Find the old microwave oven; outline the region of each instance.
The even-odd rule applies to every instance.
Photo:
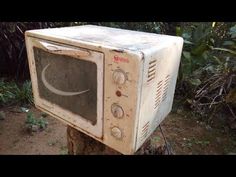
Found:
[[[25,35],[27,51],[35,105],[39,109],[43,111],[99,141],[123,154],[132,154],[138,150],[141,146],[168,114],[171,111],[180,60],[182,51],[183,39],[179,37],[105,27],[90,25],[32,30],[26,31]]]

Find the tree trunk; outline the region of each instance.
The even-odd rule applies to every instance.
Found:
[[[71,155],[113,155],[118,155],[121,153],[119,153],[100,142],[81,132],[70,126],[67,126],[67,136],[68,154]]]
[[[67,136],[68,154],[71,155],[120,155],[122,154],[118,152],[100,142],[81,132],[70,126],[67,126]],[[163,138],[160,137],[162,136],[158,136],[159,138],[158,142],[154,142],[155,145],[153,145],[153,139],[149,138],[144,144],[135,154],[136,155],[157,155],[166,154],[166,150],[165,145]]]

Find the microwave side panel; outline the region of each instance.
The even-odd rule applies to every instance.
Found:
[[[178,37],[171,37],[167,38],[166,42],[159,46],[154,47],[148,50],[144,51],[145,57],[142,88],[140,108],[139,121],[137,137],[136,144],[136,150],[138,150],[141,146],[148,138],[169,113],[171,111],[172,107],[176,83],[180,61],[182,50],[183,42],[182,38]]]

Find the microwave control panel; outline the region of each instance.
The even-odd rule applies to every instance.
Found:
[[[104,97],[104,142],[111,145],[115,144],[117,148],[123,151],[127,148],[127,154],[129,149],[134,149],[134,147],[129,147],[134,145],[135,138],[134,134],[135,128],[134,124],[137,112],[137,98],[138,88],[139,78],[140,64],[139,55],[123,52],[124,53],[112,52],[111,51],[104,55],[110,58],[105,60]]]

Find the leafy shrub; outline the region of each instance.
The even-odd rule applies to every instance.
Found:
[[[47,28],[58,27],[76,25],[80,23],[78,22],[1,22],[0,25],[0,44],[1,42],[0,49],[0,53],[1,57],[0,64],[0,75],[9,77],[10,76],[14,77],[16,80],[23,79],[29,79],[29,71],[28,67],[26,49],[25,44],[25,40],[24,34],[26,30],[36,29]]]
[[[44,118],[42,115],[41,117],[37,119],[32,112],[28,112],[27,114],[27,118],[25,123],[26,123],[28,130],[33,131],[43,130],[47,127],[48,123]]]
[[[0,79],[0,106],[5,106],[19,103],[22,104],[33,104],[33,99],[31,83],[30,81],[25,81],[20,87],[16,82],[12,81],[5,81],[4,79]]]
[[[187,31],[177,27],[177,34],[182,36],[185,40],[185,42],[178,81],[177,88],[177,93],[182,97],[184,102],[188,104],[199,115],[210,118],[211,118],[217,115],[214,113],[230,113],[232,118],[236,119],[235,113],[233,107],[232,100],[230,98],[229,94],[235,95],[236,77],[236,54],[235,50],[236,46],[235,40],[236,34],[235,25],[230,28],[225,28],[224,36],[219,39],[217,32],[220,30],[216,28],[214,23],[201,23],[190,27]]]

